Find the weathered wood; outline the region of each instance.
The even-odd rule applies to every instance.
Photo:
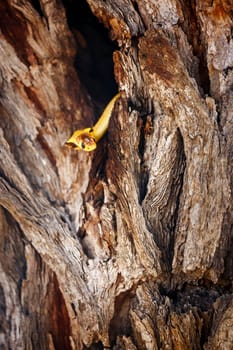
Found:
[[[232,273],[233,269],[232,248],[232,156],[233,72],[232,6],[228,0],[186,2],[175,0],[158,1],[86,0],[93,14],[108,29],[111,39],[117,42],[118,48],[113,55],[115,77],[122,95],[116,104],[110,123],[108,134],[93,153],[76,152],[65,147],[64,143],[74,130],[94,123],[94,108],[86,89],[84,73],[75,68],[75,57],[81,55],[88,61],[89,46],[99,41],[94,38],[90,43],[75,22],[76,3],[67,1],[63,3],[55,1],[3,0],[0,5],[0,69],[1,75],[0,114],[0,348],[5,349],[164,349],[232,349]],[[105,58],[105,46],[98,48]]]

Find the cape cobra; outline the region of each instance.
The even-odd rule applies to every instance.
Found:
[[[108,128],[109,122],[112,112],[114,106],[116,101],[120,96],[120,93],[117,93],[108,104],[104,110],[102,114],[96,123],[93,127],[86,128],[84,129],[76,130],[71,137],[67,140],[66,145],[71,147],[77,150],[91,151],[95,150],[97,146],[97,142],[101,139],[107,130]]]

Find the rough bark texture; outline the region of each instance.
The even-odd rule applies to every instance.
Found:
[[[233,349],[233,296],[232,292],[233,262],[232,206],[233,56],[232,22],[233,8],[230,0],[199,1],[163,0],[90,0],[84,1],[62,0],[2,0],[0,4],[0,63],[1,81],[0,106],[0,349],[99,349],[110,348],[115,350],[156,349]],[[116,91],[113,79],[112,52],[115,78],[123,97],[115,105],[107,136],[100,142],[96,151],[90,154],[66,149],[63,144],[75,129],[92,125],[96,119],[95,115]],[[104,26],[113,42],[107,39]]]

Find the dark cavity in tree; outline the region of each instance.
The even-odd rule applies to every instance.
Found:
[[[112,56],[113,52],[117,47],[115,43],[111,41],[108,35],[108,32],[92,13],[86,1],[84,0],[75,1],[71,0],[64,0],[64,5],[66,9],[68,23],[75,37],[77,44],[77,53],[75,61],[75,66],[81,81],[93,99],[98,104],[95,106],[96,113],[100,113],[103,105],[107,103],[116,92],[117,88],[113,72],[113,60]]]

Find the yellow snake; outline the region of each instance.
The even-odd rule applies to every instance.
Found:
[[[109,123],[109,122],[114,105],[116,101],[120,96],[120,93],[117,93],[108,104],[104,110],[102,114],[96,123],[93,127],[86,128],[84,129],[76,130],[71,137],[67,140],[66,145],[71,147],[77,150],[91,151],[95,150],[97,146],[97,142],[101,139],[107,130]]]

